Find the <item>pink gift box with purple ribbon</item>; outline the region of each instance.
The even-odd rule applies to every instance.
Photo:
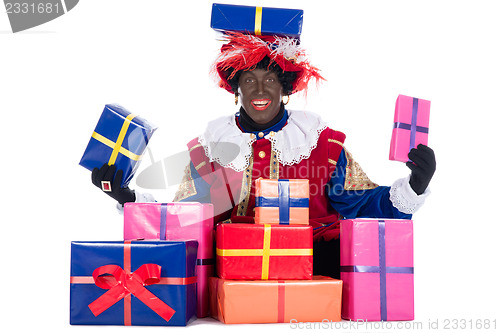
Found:
[[[340,233],[340,247],[341,280],[343,281],[342,318],[352,320],[377,321],[398,321],[414,319],[413,230],[412,220],[404,220],[388,219],[384,220],[368,219],[341,220]]]
[[[174,203],[125,203],[124,208],[124,240],[144,239],[149,240],[186,240],[193,239],[198,241],[197,268],[196,266],[197,284],[197,317],[208,317],[209,302],[208,289],[208,277],[213,276],[214,270],[214,255],[213,251],[214,233],[213,216],[214,212],[212,204],[204,204],[193,202],[178,202]]]
[[[394,125],[391,139],[389,159],[397,161],[408,162],[408,154],[411,149],[416,147],[420,144],[427,145],[428,141],[430,106],[430,101],[402,95],[399,95],[396,102],[394,121]]]

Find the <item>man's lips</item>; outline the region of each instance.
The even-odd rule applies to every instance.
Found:
[[[261,111],[266,110],[271,104],[271,100],[269,99],[255,99],[250,101],[254,109]]]

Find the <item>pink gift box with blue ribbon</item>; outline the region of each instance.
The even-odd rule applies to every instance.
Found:
[[[350,320],[377,321],[401,321],[414,319],[414,283],[413,250],[413,224],[411,220],[404,220],[388,219],[382,220],[368,219],[341,220],[340,233],[340,249],[341,279],[343,283],[342,318]]]
[[[409,161],[408,156],[409,151],[421,144],[427,145],[428,141],[430,109],[430,101],[407,96],[403,95],[399,95],[396,102],[393,130],[391,139],[389,159],[397,161],[405,162]]]

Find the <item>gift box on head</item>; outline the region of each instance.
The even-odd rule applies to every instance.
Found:
[[[185,326],[196,313],[196,283],[195,268],[197,248],[197,241],[170,242],[162,241],[127,241],[123,242],[71,242],[71,250],[70,325],[114,325]]]
[[[258,36],[263,35],[269,35],[286,36],[299,38],[302,30],[303,16],[303,10],[295,9],[245,6],[238,5],[218,4],[214,3],[212,7],[211,20],[211,28],[218,31],[230,31],[253,34]]]
[[[430,101],[402,95],[399,95],[396,102],[394,121],[394,125],[391,139],[389,159],[404,162],[408,161],[408,154],[411,149],[415,148],[420,144],[427,145],[428,141],[430,106]]]
[[[215,263],[213,245],[214,241],[213,228],[213,217],[214,213],[212,204],[204,204],[192,202],[178,202],[174,203],[125,203],[124,208],[124,240],[143,239],[176,240],[184,240],[193,239],[198,241],[197,267],[196,272],[197,278],[197,317],[204,317],[208,315],[208,277],[213,276]]]
[[[340,321],[342,281],[323,276],[315,276],[310,280],[291,280],[257,281],[227,280],[214,277],[210,278],[210,295],[211,315],[218,320],[227,324],[258,323],[278,323]]]
[[[255,224],[274,224],[289,225],[296,224],[309,225],[309,180],[305,179],[257,179],[255,182],[256,190]]]
[[[341,278],[344,284],[342,308],[342,318],[351,320],[380,321],[414,320],[413,233],[413,225],[411,220],[384,220],[354,219],[341,221],[340,232],[340,250]]]
[[[216,260],[217,274],[220,278],[249,280],[256,279],[268,280],[283,279],[299,279],[310,280],[312,276],[312,226],[294,226],[264,225],[237,223],[218,224],[216,234]]]
[[[144,119],[115,104],[107,104],[104,109],[79,164],[87,169],[91,171],[95,168],[100,168],[103,164],[116,165],[117,170],[123,170],[123,178],[121,183],[121,187],[126,187],[129,183],[138,167],[144,152],[151,137],[156,129],[156,127]]]

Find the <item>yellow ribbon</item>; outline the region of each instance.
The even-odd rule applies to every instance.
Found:
[[[270,249],[271,229],[271,225],[265,224],[264,227],[264,240],[263,249],[222,249],[216,248],[216,254],[219,256],[263,256],[262,265],[262,272],[261,279],[266,280],[268,279],[269,271],[269,260],[270,256],[309,256],[313,255],[313,248],[299,249]]]
[[[270,256],[271,226],[267,224],[264,227],[263,249],[262,271],[262,275],[261,279],[263,280],[267,280],[268,279],[269,271],[269,258]]]
[[[255,20],[255,27],[254,29],[255,35],[260,36],[261,36],[262,17],[262,7],[256,7]]]
[[[129,158],[136,161],[140,160],[141,156],[133,153],[122,147],[123,142],[125,138],[127,131],[132,119],[137,116],[133,114],[129,114],[131,115],[127,116],[122,126],[120,131],[116,142],[114,142],[96,132],[93,132],[92,137],[98,141],[109,147],[113,149],[110,157],[108,163],[109,165],[113,165],[116,161],[119,152],[120,153]]]

